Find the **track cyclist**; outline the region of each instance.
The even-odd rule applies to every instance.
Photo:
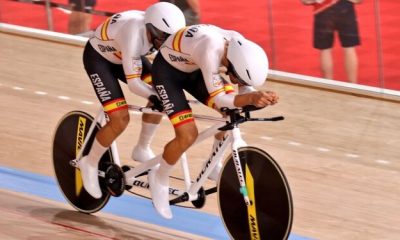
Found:
[[[261,87],[266,80],[268,72],[268,58],[263,49],[255,43],[246,39],[240,34],[234,31],[228,31],[212,25],[194,25],[183,28],[170,36],[160,48],[152,67],[153,86],[157,91],[159,97],[162,101],[164,109],[174,127],[175,137],[165,145],[163,153],[159,160],[159,167],[149,173],[150,188],[154,206],[160,215],[168,219],[173,217],[169,203],[169,177],[171,169],[181,156],[194,142],[198,134],[198,130],[192,115],[192,111],[187,101],[184,90],[190,94],[202,103],[217,110],[223,107],[232,108],[241,107],[247,105],[254,105],[258,107],[264,107],[277,103],[278,97],[276,93],[269,91],[256,90],[251,87]],[[246,90],[239,90],[239,94],[233,94],[233,88],[226,83],[219,73],[222,66],[226,72],[232,84],[237,84]],[[215,139],[223,137],[223,133]]]
[[[98,179],[98,164],[102,156],[114,140],[122,133],[129,123],[128,107],[118,80],[127,83],[129,90],[142,97],[147,98],[156,93],[151,86],[144,81],[150,72],[151,65],[144,56],[159,48],[168,36],[185,26],[184,16],[180,9],[174,5],[166,2],[160,2],[152,5],[144,11],[129,11],[118,13],[110,17],[95,30],[94,34],[86,44],[83,55],[83,63],[98,98],[108,116],[109,120],[98,132],[89,153],[78,162],[78,166],[81,172],[84,187],[91,196],[98,199],[102,197]],[[153,116],[142,117],[150,123],[141,126],[153,128],[152,122],[160,122],[160,116]],[[154,129],[143,131],[147,136],[138,139],[147,139]]]

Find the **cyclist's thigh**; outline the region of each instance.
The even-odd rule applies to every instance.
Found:
[[[186,122],[193,121],[192,111],[187,101],[184,91],[183,83],[189,80],[188,74],[180,71],[171,66],[170,64],[165,61],[161,54],[158,54],[154,61],[152,68],[152,72],[153,84],[162,102],[165,111],[173,125],[176,127]]]
[[[111,63],[102,57],[93,48],[89,42],[85,48],[83,58],[85,68],[93,86],[96,95],[103,106],[105,111],[109,113],[121,109],[126,109],[127,105],[120,85],[118,80],[123,74],[122,66]]]

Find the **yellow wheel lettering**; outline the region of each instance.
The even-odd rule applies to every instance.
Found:
[[[79,117],[77,129],[76,148],[76,156],[78,156],[83,144],[85,136],[86,118],[80,117]],[[79,196],[82,190],[83,186],[83,184],[80,170],[77,167],[75,170],[75,190],[76,196]]]
[[[246,163],[245,167],[246,177],[246,185],[248,193],[249,198],[252,204],[247,207],[249,227],[250,231],[250,236],[252,240],[258,240],[260,239],[260,235],[258,225],[256,209],[256,202],[254,188],[254,181],[253,177],[249,168]]]

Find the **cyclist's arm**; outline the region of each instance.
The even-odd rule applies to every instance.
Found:
[[[215,37],[211,36],[202,39],[197,43],[196,47],[193,52],[192,57],[193,59],[201,70],[207,90],[209,93],[210,97],[208,101],[213,102],[218,109],[224,107],[230,108],[234,108],[234,96],[225,93],[224,84],[222,77],[220,76],[219,69],[221,58],[224,52],[224,40],[216,35]]]
[[[257,107],[265,107],[269,105],[273,105],[277,102],[279,98],[277,94],[275,92],[269,91],[254,91],[252,92],[236,95],[234,101],[234,105],[237,107],[242,107],[248,105],[253,105]]]
[[[133,31],[134,30],[126,31],[123,30],[118,37],[118,43],[120,44],[122,56],[122,63],[125,74],[127,81],[128,87],[131,92],[147,99],[152,95],[157,95],[154,89],[149,85],[145,83],[141,80],[142,68],[141,53],[143,47],[141,43],[146,39],[142,39],[139,30]]]

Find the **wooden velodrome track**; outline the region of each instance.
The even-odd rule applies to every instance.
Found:
[[[300,235],[316,239],[400,239],[400,123],[400,112],[398,103],[270,81],[266,87],[279,93],[281,102],[273,107],[261,111],[256,115],[284,115],[287,119],[281,122],[248,124],[244,126],[245,138],[247,142],[265,149],[279,162],[290,182],[295,206],[293,232]],[[51,153],[52,137],[57,122],[66,112],[78,109],[94,114],[97,110],[96,99],[82,65],[82,47],[73,46],[0,32],[0,103],[3,118],[0,122],[0,165],[46,175],[53,176]],[[131,222],[101,213],[95,214],[97,218],[67,212],[68,206],[1,190],[2,215],[7,217],[0,220],[1,236],[11,239],[41,239],[45,237],[58,236],[62,239],[89,239],[83,232],[62,231],[45,221],[37,221],[32,216],[32,212],[50,219],[62,216],[64,221],[75,221],[79,218],[93,229],[117,229],[124,232],[126,238],[141,231],[141,239],[175,239],[179,237],[168,237],[158,228],[142,228],[140,223]],[[129,158],[132,147],[136,141],[140,120],[138,115],[132,117],[130,126],[117,141],[123,163],[134,163]],[[162,145],[173,136],[169,122],[164,121],[159,129],[152,148],[158,153],[162,150]],[[189,152],[191,167],[197,170],[203,151],[204,145]],[[215,196],[211,197],[203,211],[218,214]],[[124,89],[129,103],[141,104],[145,102]],[[205,107],[195,106],[196,113],[210,114]],[[25,214],[12,212],[14,208],[30,211],[30,218]],[[49,205],[54,207],[44,212],[39,210]],[[198,238],[180,233],[187,238]],[[176,170],[174,176],[181,173]],[[149,229],[150,233],[142,230]]]

